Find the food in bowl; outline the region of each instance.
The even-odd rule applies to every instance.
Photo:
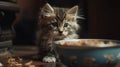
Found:
[[[74,39],[70,40],[62,40],[57,43],[61,46],[90,46],[94,47],[92,46],[96,47],[94,46],[100,47],[111,46],[115,46],[117,43],[113,41],[106,41],[98,39],[75,39],[77,40]]]

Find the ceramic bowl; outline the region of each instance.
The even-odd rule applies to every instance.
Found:
[[[58,52],[60,56],[61,61],[70,67],[75,67],[73,66],[78,67],[99,67],[103,66],[107,67],[106,66],[110,67],[114,65],[118,62],[119,62],[120,58],[120,41],[116,40],[102,39],[70,39],[68,40],[64,40],[54,41],[55,46],[56,44],[56,49]],[[104,42],[104,44],[100,43],[101,44],[97,44],[93,43],[93,45],[89,45],[89,42],[87,45],[83,44],[82,45],[82,46],[77,45],[79,46],[77,46],[73,44],[74,45],[68,45],[73,42],[84,41],[92,41],[94,42],[96,40]],[[68,42],[68,44],[66,45],[61,45],[62,42],[62,44],[65,43]],[[107,42],[113,42],[113,44],[112,45]]]

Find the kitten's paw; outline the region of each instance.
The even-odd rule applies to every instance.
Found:
[[[49,62],[47,63],[52,62],[56,62],[56,59],[54,55],[50,54],[44,57],[43,58],[43,62]]]

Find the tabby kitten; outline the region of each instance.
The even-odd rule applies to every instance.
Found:
[[[58,8],[50,6],[50,4],[46,3],[48,4],[44,4],[46,5],[41,9],[39,17],[38,29],[37,34],[37,42],[39,49],[40,53],[43,55],[45,55],[48,50],[48,54],[50,50],[52,52],[54,49],[52,43],[53,40],[70,39],[77,38],[79,37],[77,33],[78,29],[79,29],[79,25],[77,24],[77,20],[75,20],[79,17],[77,16],[78,10],[78,6],[75,6],[70,9],[64,8]],[[47,62],[55,62],[55,60],[51,61],[50,60],[48,61],[44,60]],[[50,59],[48,57],[48,55],[46,59]]]

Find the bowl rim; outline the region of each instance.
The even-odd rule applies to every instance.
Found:
[[[101,48],[107,48],[120,47],[120,41],[119,40],[107,39],[66,39],[64,40],[58,40],[53,42],[56,46],[56,47],[68,49],[95,49],[98,48],[96,49]],[[59,45],[59,42],[64,41],[79,41],[80,40],[100,40],[105,42],[106,41],[110,41],[118,43],[114,45],[103,44],[105,45],[103,46],[69,46],[65,45],[67,46],[63,45],[65,46]]]

